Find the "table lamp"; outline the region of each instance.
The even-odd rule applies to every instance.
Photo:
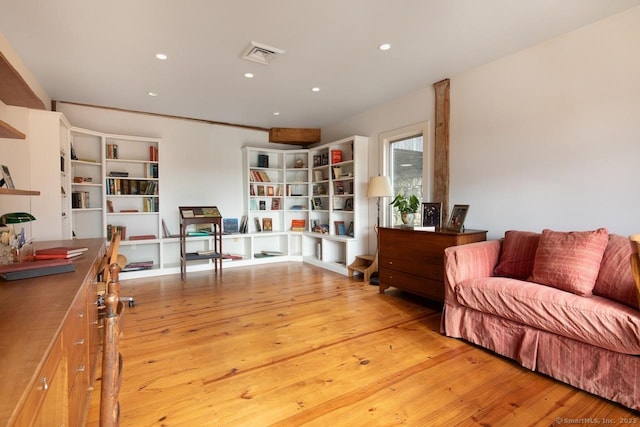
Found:
[[[388,176],[375,176],[370,178],[367,193],[367,198],[377,197],[377,226],[380,227],[380,197],[393,197],[393,192]]]

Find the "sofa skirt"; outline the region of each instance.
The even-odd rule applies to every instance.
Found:
[[[640,410],[640,356],[622,354],[564,337],[462,306],[453,306],[445,303],[442,315],[441,332],[447,336],[462,339],[483,347],[516,361],[525,368],[539,372],[583,390],[613,401],[635,410]]]

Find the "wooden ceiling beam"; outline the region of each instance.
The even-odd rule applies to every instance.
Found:
[[[322,141],[321,140],[321,132],[320,128],[271,128],[269,132],[269,142],[299,145],[305,146]]]

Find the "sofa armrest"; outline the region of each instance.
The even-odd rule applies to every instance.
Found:
[[[457,305],[455,295],[455,286],[459,283],[467,279],[493,276],[493,271],[499,260],[502,244],[502,240],[490,240],[481,242],[449,247],[445,249],[445,302],[453,305]]]

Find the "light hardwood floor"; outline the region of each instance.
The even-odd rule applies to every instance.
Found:
[[[187,282],[181,282],[179,275],[121,282],[121,294],[135,297],[137,306],[126,309],[121,351],[125,362],[121,394],[121,426],[255,426],[278,425],[353,426],[552,425],[585,425],[577,420],[612,420],[617,426],[630,417],[640,424],[639,414],[539,374],[524,369],[513,362],[459,340],[443,337],[439,332],[440,315],[437,305],[391,288],[382,296],[376,287],[301,263],[283,263],[225,270],[221,278],[207,272],[189,273]],[[97,392],[92,403],[87,426],[97,426],[98,412]]]

